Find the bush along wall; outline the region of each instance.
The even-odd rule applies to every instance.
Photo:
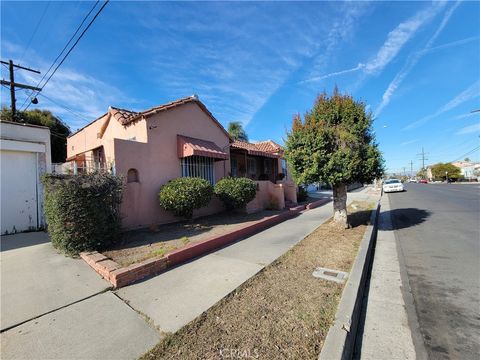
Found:
[[[69,255],[76,255],[80,252],[87,251],[99,250],[113,243],[118,235],[121,226],[120,207],[122,196],[123,182],[120,177],[104,173],[94,173],[85,175],[60,175],[48,174],[43,177],[44,190],[44,209],[51,241],[54,246]]]
[[[213,187],[208,181],[201,178],[191,177],[184,177],[174,179],[162,186],[159,193],[159,202],[161,207],[177,216],[181,216],[189,219],[193,217],[193,210],[208,206],[213,194]]]
[[[255,198],[256,194],[256,186],[255,182],[247,178],[237,178],[227,177],[220,180],[214,187],[214,192],[222,201],[228,210],[244,208],[247,204]]]

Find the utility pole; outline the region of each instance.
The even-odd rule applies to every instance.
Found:
[[[428,160],[428,158],[426,158],[426,155],[429,153],[425,153],[423,146],[422,148],[422,152],[418,154],[417,155],[417,156],[421,156],[422,164],[422,170],[426,169],[425,168],[425,160]]]
[[[406,167],[403,167],[403,173],[405,177],[406,175]]]
[[[40,71],[35,70],[25,67],[18,65],[13,64],[12,60],[7,61],[9,62],[4,61],[0,61],[0,63],[4,64],[9,66],[9,75],[10,81],[2,80],[0,81],[1,85],[6,85],[10,87],[11,106],[12,114],[12,118],[15,119],[16,115],[16,107],[15,88],[19,88],[28,89],[40,92],[43,89],[25,84],[15,83],[14,74],[14,68],[16,68],[40,74]]]
[[[410,173],[410,177],[413,177],[413,162],[411,159],[410,163],[410,167],[411,169]]]

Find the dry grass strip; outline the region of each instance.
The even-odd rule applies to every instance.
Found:
[[[199,317],[174,334],[170,334],[141,359],[215,359],[238,358],[278,359],[316,359],[321,349],[323,342],[332,323],[341,294],[344,285],[319,279],[312,276],[313,269],[320,266],[349,272],[369,220],[373,204],[357,202],[349,210],[352,229],[346,230],[339,230],[328,222],[318,228],[288,252]]]

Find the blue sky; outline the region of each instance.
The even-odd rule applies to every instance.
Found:
[[[224,126],[230,121],[242,121],[251,140],[272,139],[281,143],[295,113],[303,113],[311,107],[317,94],[325,90],[329,93],[335,86],[364,101],[375,116],[375,131],[389,171],[400,171],[404,167],[417,169],[422,165],[417,155],[423,147],[428,154],[428,163],[456,160],[480,145],[480,113],[470,113],[480,107],[480,2],[460,2],[244,2],[110,2],[106,8],[44,89],[36,107],[51,109],[75,130],[105,112],[110,105],[136,110],[140,110],[196,93]],[[1,2],[1,57],[45,72],[94,3],[90,2]],[[41,77],[24,71],[16,71],[16,80],[36,84]],[[1,105],[9,105],[9,92],[2,87]],[[23,104],[27,92],[17,91],[19,107]],[[480,150],[467,155],[480,162]],[[2,77],[7,78],[8,72],[2,66]]]

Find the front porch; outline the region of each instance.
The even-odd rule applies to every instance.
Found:
[[[253,144],[241,141],[234,141],[231,146],[230,150],[231,172],[231,177],[246,177],[257,182],[257,194],[254,200],[247,205],[247,212],[253,212],[260,211],[264,209],[281,209],[296,205],[297,203],[296,185],[287,176],[287,169],[285,160],[283,158],[283,150],[281,146],[271,141],[267,141]]]

